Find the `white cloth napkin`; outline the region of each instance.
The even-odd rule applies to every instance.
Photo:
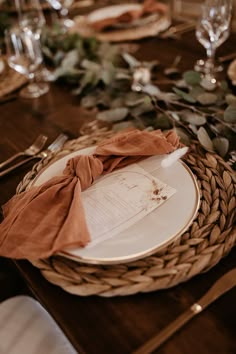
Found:
[[[44,308],[35,300],[27,296],[17,296],[0,303],[0,354],[79,354],[77,353],[56,323]]]

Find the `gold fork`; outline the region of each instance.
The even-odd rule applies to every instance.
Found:
[[[41,160],[48,157],[51,154],[55,153],[61,149],[66,140],[68,140],[68,136],[64,134],[60,134],[47,148],[47,149],[42,151],[37,154],[18,163],[0,172],[0,177],[2,177],[6,175],[17,168],[34,159],[39,159]]]
[[[44,146],[47,140],[47,138],[46,136],[41,134],[37,138],[33,143],[31,146],[30,146],[25,150],[17,153],[12,156],[6,160],[1,163],[0,164],[0,169],[1,169],[17,158],[23,156],[33,156],[40,152]]]

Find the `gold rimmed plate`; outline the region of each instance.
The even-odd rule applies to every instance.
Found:
[[[118,42],[123,41],[134,40],[157,35],[168,28],[171,22],[169,13],[164,14],[158,13],[154,13],[149,16],[133,21],[127,25],[123,23],[116,23],[113,27],[103,31],[97,31],[93,29],[93,24],[98,21],[109,19],[113,17],[119,16],[129,11],[139,10],[142,5],[135,3],[130,4],[126,4],[112,5],[95,10],[84,16],[78,16],[74,18],[75,25],[72,29],[72,32],[79,32],[80,34],[88,37],[93,36],[102,41]]]
[[[139,166],[152,175],[168,185],[176,189],[176,193],[157,208],[137,222],[113,237],[105,240],[93,246],[91,241],[88,247],[66,250],[59,253],[63,256],[82,263],[99,264],[116,264],[130,262],[155,253],[162,248],[165,247],[183,234],[191,224],[197,215],[200,203],[200,194],[197,183],[193,174],[186,164],[179,160],[175,164],[168,168],[164,168],[160,167],[160,156],[155,156],[139,162]],[[56,175],[61,175],[69,159],[79,154],[93,154],[94,147],[78,150],[60,159],[43,169],[33,182],[34,187],[40,185]]]

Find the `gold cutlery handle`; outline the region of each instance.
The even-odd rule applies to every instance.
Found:
[[[195,303],[188,309],[165,328],[156,335],[149,340],[143,345],[131,354],[150,354],[167,340],[183,326],[196,315],[199,313],[225,293],[233,288],[236,284],[236,267],[220,277],[206,293]]]
[[[194,304],[192,307],[178,317],[171,323],[165,328],[161,331],[155,336],[149,340],[143,345],[138,349],[131,354],[146,354],[151,353],[165,342],[185,324],[193,317],[197,314],[192,308],[195,306],[197,309],[197,304]]]
[[[6,175],[12,171],[16,169],[21,166],[22,166],[28,162],[33,160],[34,159],[38,157],[37,155],[35,156],[33,156],[17,163],[10,167],[0,172],[0,177],[2,177]]]

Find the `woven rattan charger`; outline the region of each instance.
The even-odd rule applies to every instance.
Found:
[[[235,174],[227,164],[216,154],[204,152],[198,145],[193,145],[190,152],[184,160],[196,176],[201,194],[201,203],[197,217],[185,233],[166,248],[152,255],[139,260],[124,264],[114,265],[88,265],[59,256],[54,256],[48,259],[31,262],[35,267],[39,268],[43,276],[50,282],[59,286],[68,292],[82,296],[95,295],[107,297],[122,295],[129,295],[141,292],[149,292],[172,287],[191,278],[197,274],[208,270],[218,263],[232,248],[236,243],[236,228],[234,224],[236,212],[236,202],[235,191],[236,187]],[[35,165],[20,184],[17,189],[17,193],[24,191],[36,175],[48,164],[70,153],[96,144],[100,141],[111,136],[115,133],[105,129],[101,129],[83,137],[67,142],[62,150],[55,156],[51,156]]]
[[[2,73],[0,73],[0,98],[1,98],[6,95],[10,94],[21,87],[25,84],[26,84],[27,80],[25,77],[9,67],[6,62],[6,60],[4,57],[4,69]]]

